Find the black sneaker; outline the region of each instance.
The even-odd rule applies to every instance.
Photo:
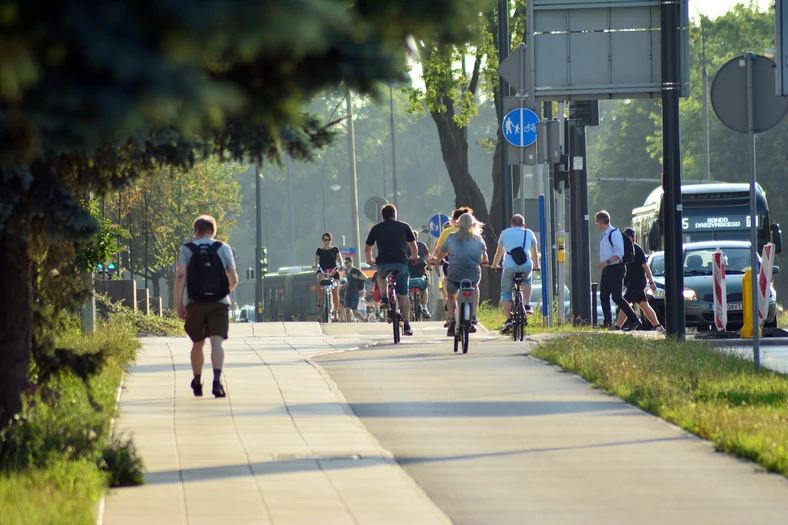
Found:
[[[525,311],[527,315],[531,315],[535,312],[534,311],[533,307],[529,304],[525,306]]]
[[[512,319],[507,319],[502,328],[502,333],[505,334],[510,334],[512,330],[513,326]]]
[[[380,303],[380,308],[381,310],[385,310],[388,309],[388,297],[382,297]]]
[[[202,397],[203,395],[202,383],[198,382],[199,381],[195,378],[194,378],[191,383],[191,387],[195,396],[198,397]]]
[[[403,335],[408,336],[412,336],[413,334],[410,324],[404,324],[403,329]]]
[[[221,383],[222,382],[213,382],[212,393],[216,398],[222,398],[226,396],[225,392]]]
[[[468,333],[475,333],[477,332],[477,328],[476,328],[475,324],[472,323],[468,329]]]
[[[635,321],[631,321],[628,325],[625,325],[624,331],[634,331],[641,330],[642,328],[642,323],[638,320],[633,320]]]

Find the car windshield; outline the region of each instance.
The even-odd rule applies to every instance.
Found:
[[[684,270],[684,275],[711,275],[713,255],[717,249],[709,248],[707,249],[689,250],[685,253]],[[740,274],[751,267],[750,262],[750,250],[746,247],[732,247],[728,248],[721,248],[725,261],[726,273],[731,274]]]

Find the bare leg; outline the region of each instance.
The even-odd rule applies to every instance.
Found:
[[[426,306],[428,304],[429,296],[429,286],[428,286],[423,290],[421,290],[421,297],[422,301],[421,302],[422,306]]]
[[[193,343],[191,354],[191,359],[192,367],[194,375],[201,375],[203,370],[204,362],[204,355],[203,351],[205,342],[204,340],[202,341]]]
[[[641,308],[652,325],[655,329],[659,325],[658,316],[654,310],[647,301],[641,301],[639,304]]]
[[[531,295],[532,293],[532,284],[523,284],[522,286],[523,300],[523,305],[526,306],[530,306]]]
[[[450,318],[454,317],[455,313],[456,305],[456,296],[451,295],[447,293],[447,300],[446,304],[447,308],[447,317]]]
[[[409,322],[409,318],[411,307],[409,298],[407,294],[405,295],[399,295],[399,300],[400,308],[402,312],[402,318],[405,322]]]
[[[627,318],[626,314],[622,311],[620,311],[616,322],[616,326],[620,328],[622,328],[625,323],[627,319]]]
[[[333,312],[334,316],[338,316],[338,309],[340,304],[339,297],[339,288],[335,286],[332,290],[333,302]]]
[[[385,296],[387,297],[388,292],[385,277],[384,277],[379,274],[378,273],[377,280],[378,286],[382,297]]]
[[[210,336],[211,348],[211,359],[212,365],[214,370],[222,370],[224,362],[225,356],[223,348],[223,337],[219,336]]]
[[[323,291],[321,286],[322,274],[317,274],[317,286],[318,304],[322,306],[323,296]]]
[[[512,301],[502,301],[502,305],[504,314],[506,319],[511,319],[511,315]]]

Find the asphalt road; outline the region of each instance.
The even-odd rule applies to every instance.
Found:
[[[366,427],[456,524],[643,524],[785,524],[788,516],[788,481],[780,476],[760,473],[754,465],[714,452],[710,445],[587,386],[585,382],[525,356],[527,346],[480,334],[466,356],[453,354],[450,344],[434,328],[417,330],[417,337],[395,347],[382,334],[376,347],[321,356],[315,359],[329,374]],[[329,335],[341,336],[342,324],[325,329]],[[368,326],[364,331],[384,330],[388,325]]]

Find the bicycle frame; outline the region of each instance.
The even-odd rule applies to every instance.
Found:
[[[333,306],[333,291],[338,285],[337,281],[330,275],[334,275],[326,271],[318,265],[317,270],[324,275],[330,276],[321,280],[320,285],[321,289],[323,292],[323,308],[320,313],[321,317],[321,322],[326,323],[330,323],[332,320]],[[334,269],[338,271],[338,267]]]
[[[393,326],[394,344],[399,343],[401,338],[400,329],[401,313],[399,307],[399,298],[395,288],[397,283],[395,273],[395,271],[388,271],[385,277],[388,300],[388,320]]]

